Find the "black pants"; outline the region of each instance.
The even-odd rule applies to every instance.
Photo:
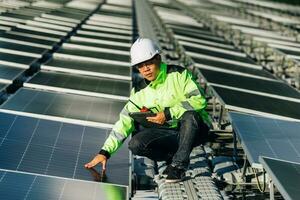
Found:
[[[189,156],[191,152],[193,147],[197,146],[204,143],[206,141],[209,128],[208,127],[199,116],[198,112],[192,111],[186,111],[183,115],[179,123],[179,127],[176,129],[170,129],[148,128],[142,130],[136,133],[132,138],[129,143],[129,148],[133,154],[147,157],[153,160],[157,161],[161,161],[165,160],[180,168],[186,168],[189,163]]]

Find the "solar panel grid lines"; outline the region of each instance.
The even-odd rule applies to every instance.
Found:
[[[300,171],[300,163],[292,162],[281,159],[276,159],[268,157],[260,157],[259,160],[270,177],[270,178],[283,197],[288,200],[297,199],[300,193],[299,186],[298,188],[299,183]]]
[[[258,112],[268,114],[272,114],[272,115],[285,117],[290,119],[299,120],[300,118],[300,111],[296,108],[300,107],[300,103],[285,100],[271,97],[258,95],[225,88],[223,87],[215,86],[211,88],[223,103],[224,107],[230,109],[234,109],[237,111],[241,109],[242,110],[253,113],[257,111]]]
[[[93,153],[97,152],[98,144],[104,141],[108,134],[110,129],[102,129],[65,123],[19,116],[1,113],[1,118],[6,117],[2,128],[6,133],[0,145],[0,160],[6,159],[6,161],[0,163],[0,168],[49,175],[59,176],[76,179],[91,180],[95,178],[90,174],[89,170],[84,169],[83,165]],[[107,172],[108,182],[118,183],[122,185],[128,185],[128,174],[124,174],[120,178],[118,174],[123,170],[129,169],[130,165],[125,164],[129,162],[129,152],[125,145],[120,149],[115,158],[110,159],[108,166],[110,166]],[[25,129],[18,126],[25,123],[28,125]],[[7,159],[7,150],[10,150],[9,157],[11,159]],[[47,129],[47,127],[51,127],[51,130]]]
[[[116,122],[118,118],[118,114],[122,109],[125,104],[124,100],[102,98],[98,97],[94,97],[72,94],[66,94],[48,91],[36,90],[31,89],[27,88],[23,88],[18,90],[16,94],[8,101],[1,105],[1,110],[4,112],[10,112],[27,115],[37,116],[46,118],[50,118],[54,120],[60,120],[73,121],[73,123],[86,123],[97,124],[106,127]],[[99,115],[99,111],[101,111],[103,115]],[[113,113],[112,115],[108,115],[108,113]],[[90,109],[92,111],[89,113]]]
[[[26,32],[20,32],[16,30],[17,31],[10,30],[10,31],[6,33],[9,34],[13,36],[22,37],[32,38],[37,39],[44,40],[52,42],[59,42],[60,40],[60,39],[56,37],[42,36],[38,33],[34,32],[30,32],[24,33]]]
[[[87,199],[92,200],[101,199],[105,200],[116,199],[128,199],[128,195],[126,191],[128,187],[121,185],[104,183],[97,183],[89,182],[81,180],[74,180],[66,178],[51,176],[37,174],[33,173],[19,172],[11,170],[7,170],[1,169],[0,172],[1,177],[0,180],[0,195],[8,200],[23,199],[27,196],[27,199],[43,199],[46,197],[49,199],[63,200],[72,199]]]
[[[34,63],[36,59],[36,58],[31,57],[22,55],[18,55],[2,52],[0,52],[0,64],[15,67],[19,67],[24,69],[28,69],[30,65]]]
[[[226,69],[226,65],[226,64],[223,65],[224,68],[220,67],[219,63],[214,62],[210,62],[204,59],[202,59],[200,60],[204,62],[204,64],[196,63],[194,65],[195,67],[200,69],[200,71],[208,70],[209,71],[217,72],[225,74],[235,75],[243,77],[247,77],[251,78],[264,80],[269,81],[279,82],[279,81],[275,79],[275,77],[265,71],[260,70],[235,67],[232,66],[234,65],[227,65],[232,67],[231,69]],[[216,64],[218,65],[213,65]]]
[[[182,46],[187,48],[187,50],[191,51],[195,50],[196,53],[198,49],[206,49],[206,50],[218,53],[221,53],[230,55],[243,58],[247,57],[248,56],[244,53],[239,52],[235,50],[229,50],[218,47],[212,47],[212,46],[197,44],[196,46],[195,44],[182,41],[179,40],[179,43],[183,45]]]
[[[258,160],[260,156],[266,156],[274,158],[283,159],[290,161],[296,162],[300,162],[299,136],[298,131],[300,126],[300,122],[282,120],[254,115],[245,114],[233,112],[230,112],[229,114],[235,133],[238,137],[250,163],[253,167],[257,167],[262,168]]]
[[[53,72],[41,71],[35,75],[32,79],[24,84],[25,87],[29,87],[33,88],[51,90],[77,94],[88,95],[98,97],[115,98],[113,99],[127,100],[129,96],[131,86],[131,82],[127,81],[118,80],[103,78],[94,77],[71,74],[70,75],[61,73]]]
[[[262,66],[257,65],[252,62],[247,62],[247,59],[231,59],[224,57],[215,57],[215,55],[211,55],[203,53],[197,53],[190,51],[187,50],[186,53],[187,55],[192,57],[193,60],[195,58],[196,63],[197,61],[197,59],[204,59],[216,61],[221,62],[228,64],[238,65],[238,66],[242,67],[246,67],[256,69],[262,69]]]
[[[285,87],[287,93],[285,94],[287,95],[281,95],[280,91],[279,91],[275,89],[276,85],[274,83],[274,90],[268,92],[266,91],[253,90],[245,89],[241,87],[235,87],[227,86],[223,84],[219,84],[208,82],[208,85],[215,87],[215,86],[232,90],[243,92],[251,94],[264,96],[284,100],[293,102],[300,103],[300,99],[299,94],[295,91],[294,93],[294,90],[289,90],[288,92],[288,89],[292,89],[292,88]],[[284,83],[282,86],[286,86]],[[280,88],[283,89],[283,88],[284,87]],[[291,95],[296,95],[294,96]],[[278,90],[278,87],[277,88]],[[279,94],[276,94],[277,93]]]

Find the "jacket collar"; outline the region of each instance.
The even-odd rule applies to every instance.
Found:
[[[166,64],[162,62],[161,61],[160,67],[160,71],[156,79],[150,82],[149,85],[150,87],[155,89],[158,85],[163,83],[166,79],[167,71],[167,64]]]

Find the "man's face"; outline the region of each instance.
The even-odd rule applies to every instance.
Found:
[[[160,69],[160,57],[158,56],[156,56],[152,59],[147,61],[140,64],[138,64],[137,68],[139,72],[140,72],[143,77],[144,78],[148,80],[148,81],[152,81],[156,79],[159,73]]]

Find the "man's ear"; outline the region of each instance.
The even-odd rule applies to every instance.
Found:
[[[160,64],[161,60],[161,57],[158,53],[155,57],[157,58],[155,58]]]

